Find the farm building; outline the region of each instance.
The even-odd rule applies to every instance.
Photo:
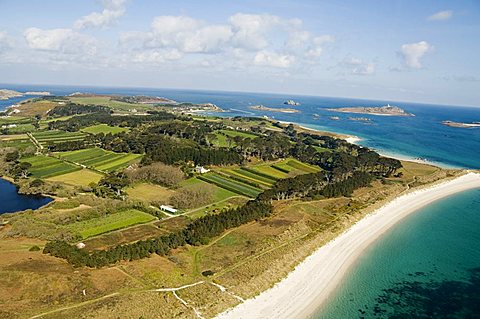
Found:
[[[177,213],[178,211],[178,210],[170,206],[166,205],[161,205],[160,208],[161,210],[171,213]]]
[[[196,166],[195,168],[195,172],[202,174],[209,172],[210,170],[205,168],[202,166]]]

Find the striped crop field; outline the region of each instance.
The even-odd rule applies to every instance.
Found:
[[[80,167],[70,163],[67,163],[59,159],[45,156],[35,156],[23,159],[22,158],[22,162],[27,162],[31,164],[29,171],[34,178],[47,178],[61,175],[73,172],[81,169]]]
[[[85,149],[66,152],[60,152],[54,153],[57,157],[66,161],[74,163],[100,171],[105,172],[113,172],[125,168],[133,161],[139,159],[142,155],[138,154],[122,153],[116,153],[98,148],[91,148],[89,149]]]
[[[249,197],[253,198],[257,196],[257,195],[263,191],[259,188],[255,187],[230,178],[216,173],[210,173],[197,177],[202,180],[223,188],[232,192]]]
[[[86,135],[81,132],[66,132],[54,130],[55,131],[36,132],[32,134],[35,139],[43,146],[44,146],[50,143],[55,143],[75,141],[83,140]]]

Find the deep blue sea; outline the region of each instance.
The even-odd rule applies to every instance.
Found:
[[[323,309],[318,311],[317,318],[480,318],[480,189],[458,194],[437,202],[406,218],[368,249]],[[383,153],[409,158],[422,158],[442,166],[480,169],[480,128],[453,128],[440,124],[445,120],[464,122],[480,121],[480,108],[469,107],[407,103],[403,102],[269,94],[158,89],[88,87],[0,85],[0,87],[21,91],[34,90],[44,90],[60,95],[80,92],[162,96],[179,101],[200,103],[212,102],[227,112],[212,114],[219,116],[266,116],[283,121],[294,122],[311,128],[355,135],[363,140],[359,143]],[[398,106],[415,115],[414,117],[394,117],[339,113],[326,110],[332,108],[355,106],[382,106],[388,104]],[[249,106],[261,104],[270,107],[288,107],[282,104],[286,99],[292,99],[302,104],[298,108],[301,112],[292,114],[251,110]],[[350,116],[370,118],[368,122],[348,120]],[[17,101],[0,101],[0,110]],[[330,116],[338,116],[340,120],[331,120]]]

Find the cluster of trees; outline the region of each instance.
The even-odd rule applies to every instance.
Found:
[[[66,103],[67,104],[57,106],[49,111],[48,111],[47,115],[50,116],[55,117],[70,116],[75,115],[95,113],[106,114],[111,114],[112,112],[110,108],[104,106],[96,105],[82,105],[70,102]]]
[[[177,185],[184,180],[185,176],[183,172],[179,167],[175,166],[166,165],[162,163],[159,162],[143,166],[138,168],[127,170],[125,173],[130,181],[130,182],[143,181],[149,182],[160,185],[168,187],[173,187]]]
[[[238,208],[226,210],[216,215],[208,215],[195,220],[188,225],[185,229],[174,232],[168,235],[124,245],[120,245],[106,250],[95,251],[90,254],[86,251],[71,245],[67,242],[62,240],[53,241],[46,244],[43,253],[65,259],[75,266],[101,267],[112,264],[122,260],[134,260],[147,257],[154,253],[161,255],[167,255],[170,250],[187,244],[194,245],[205,244],[212,238],[220,234],[227,229],[239,226],[246,223],[269,216],[272,211],[272,206],[262,201],[255,200],[248,202],[244,205]]]
[[[169,198],[169,202],[176,207],[183,209],[199,207],[212,203],[212,200],[215,193],[215,190],[213,186],[209,184],[197,184],[181,188],[177,191]]]
[[[159,112],[149,112],[152,114],[146,115],[137,115],[115,116],[103,113],[94,113],[72,118],[67,120],[60,120],[47,123],[49,130],[55,130],[55,129],[74,132],[79,130],[82,128],[98,124],[106,124],[110,126],[131,127],[136,127],[145,123],[151,123],[159,121],[173,120],[178,117],[170,113],[157,111]]]

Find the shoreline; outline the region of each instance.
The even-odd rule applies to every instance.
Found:
[[[218,315],[216,319],[251,318],[303,318],[311,316],[325,303],[338,286],[346,274],[366,248],[402,219],[435,201],[466,190],[480,188],[480,173],[470,172],[459,177],[438,183],[419,190],[413,190],[396,198],[363,218],[336,238],[318,249],[298,265],[287,277],[259,295],[237,306]]]

